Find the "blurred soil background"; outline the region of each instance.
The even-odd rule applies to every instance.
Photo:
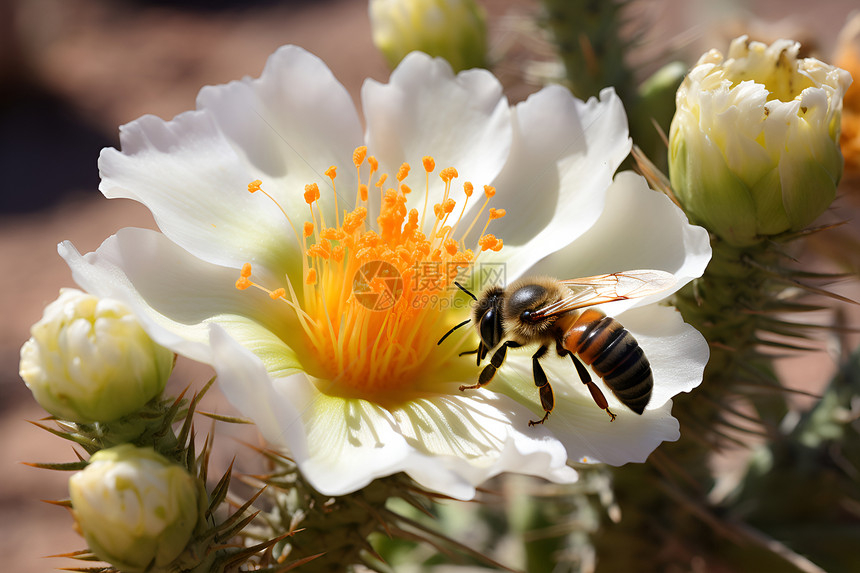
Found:
[[[27,423],[45,416],[17,374],[19,350],[45,305],[56,298],[60,287],[73,286],[70,273],[56,251],[57,242],[70,239],[82,253],[96,249],[105,237],[126,226],[154,227],[147,209],[128,200],[105,200],[98,191],[97,157],[102,146],[118,146],[118,126],[147,113],[167,119],[192,107],[199,87],[260,74],[267,56],[282,44],[298,44],[322,58],[357,101],[364,77],[385,81],[389,70],[372,45],[366,0],[0,0],[0,269],[0,351],[0,570],[38,572],[74,565],[71,561],[42,557],[84,548],[66,511],[38,500],[67,498],[67,475],[26,467],[21,461],[75,461],[70,445]],[[658,63],[678,59],[690,64],[710,46],[726,51],[730,38],[745,32],[764,41],[786,36],[804,42],[806,51],[829,61],[839,31],[857,0],[760,0],[751,2],[642,0],[634,3],[632,27],[646,31],[639,48],[630,54],[632,64],[645,77]],[[512,101],[519,101],[540,87],[529,81],[534,60],[546,59],[550,49],[533,23],[539,7],[537,0],[485,0],[489,16],[491,55],[499,60],[494,72],[501,78]],[[788,360],[781,367],[791,386],[814,391],[826,383],[836,366],[829,340],[820,341],[821,351]],[[846,184],[828,219],[850,221],[833,240],[859,245],[857,180],[852,193]],[[207,368],[180,360],[170,388],[199,387],[212,375]],[[241,448],[228,428],[219,425],[214,465],[222,469]],[[819,269],[832,267],[829,252],[834,243],[819,242],[808,263]],[[231,412],[216,389],[204,402],[204,410]],[[833,285],[835,291],[860,301],[856,280]],[[841,261],[857,273],[860,250]],[[846,306],[845,323],[857,327],[857,311]],[[818,317],[826,324],[834,320],[833,312]],[[241,464],[238,471],[255,470]]]

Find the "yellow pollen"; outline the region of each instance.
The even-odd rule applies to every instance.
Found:
[[[283,298],[286,296],[286,290],[283,288],[279,288],[269,293],[269,297],[274,300],[278,299]]]
[[[316,183],[312,183],[305,186],[304,198],[307,203],[311,204],[320,198],[320,193],[318,185]]]
[[[402,182],[408,175],[411,169],[410,165],[408,163],[404,162],[400,167],[396,176],[397,181]]]
[[[489,209],[489,221],[484,213],[494,192],[485,186],[486,199],[474,218],[464,219],[467,203],[475,188],[471,182],[463,183],[463,200],[451,184],[459,173],[453,166],[441,170],[431,183],[430,173],[435,171],[435,161],[430,155],[422,158],[425,182],[424,208],[408,208],[410,164],[403,162],[392,179],[397,183],[386,187],[387,174],[378,174],[379,161],[364,146],[354,149],[357,206],[352,211],[339,211],[335,194],[335,216],[320,202],[320,188],[316,182],[305,185],[303,198],[310,207],[309,219],[292,227],[301,255],[301,274],[296,269],[282,278],[281,285],[263,285],[253,282],[251,264],[243,265],[235,287],[243,291],[252,286],[265,294],[294,321],[288,324],[303,340],[299,359],[303,368],[326,394],[366,398],[387,407],[434,386],[437,367],[460,350],[455,346],[440,348],[434,343],[450,326],[448,309],[457,291],[452,281],[461,280],[463,269],[473,264],[483,250],[500,250],[502,242],[491,234],[479,233],[478,247],[465,249],[464,240],[480,217],[481,225],[504,215],[504,209]],[[289,222],[289,216],[274,197],[263,191],[261,180],[248,184],[249,192],[261,190]],[[380,202],[371,208],[367,203],[370,184],[378,186]],[[431,193],[438,202],[430,211],[435,220],[424,223]],[[324,172],[334,187],[338,167],[333,165]],[[469,229],[461,234],[460,225]]]
[[[478,242],[481,247],[482,251],[490,250],[497,251],[501,249],[503,245],[502,241],[491,234],[487,234],[482,236],[481,236]]]
[[[353,162],[356,168],[360,167],[364,161],[366,157],[367,153],[367,146],[360,146],[355,149],[353,153]]]
[[[367,210],[363,207],[359,207],[352,212],[345,215],[343,225],[343,230],[348,234],[352,234],[361,225],[362,225],[367,215]],[[365,188],[365,194],[366,192],[366,186]]]
[[[322,238],[331,241],[335,240],[338,241],[342,240],[345,236],[345,232],[341,229],[335,228],[326,228],[321,231],[320,236]]]
[[[453,167],[448,167],[440,171],[440,176],[446,184],[451,182],[450,181],[458,176],[457,170]]]
[[[255,180],[248,184],[248,191],[251,193],[255,193],[255,192],[260,190],[261,189],[262,181],[260,180]]]
[[[496,194],[496,190],[495,187],[488,185],[484,185],[484,188],[485,194],[487,198],[491,198]]]
[[[458,252],[459,248],[458,242],[450,238],[445,240],[444,247],[448,254],[453,256]]]
[[[343,261],[345,255],[345,251],[343,247],[339,245],[332,247],[331,257],[335,262],[339,262]]]

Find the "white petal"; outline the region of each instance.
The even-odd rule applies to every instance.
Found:
[[[570,482],[576,479],[576,473],[566,465],[568,456],[563,447],[544,429],[537,429],[528,427],[529,411],[521,405],[500,394],[473,390],[463,394],[443,395],[414,400],[393,412],[400,432],[420,455],[407,460],[405,471],[420,483],[434,484],[432,487],[453,496],[454,488],[469,488],[469,497],[473,496],[475,486],[498,474],[508,471],[541,477],[556,482]],[[435,460],[432,464],[426,463],[425,458]],[[449,484],[445,489],[439,489],[440,484]]]
[[[332,165],[341,166],[337,181],[340,189],[339,206],[353,209],[356,185],[351,156],[355,148],[363,144],[361,122],[348,92],[337,80],[323,61],[297,46],[283,46],[270,57],[260,78],[256,80],[235,81],[223,86],[209,86],[202,89],[197,100],[198,108],[211,113],[216,124],[241,157],[259,173],[263,182],[289,213],[299,213],[303,218],[308,208],[303,198],[304,184],[316,182],[323,191],[321,201],[331,206],[330,179],[323,173]]]
[[[630,307],[641,306],[666,297],[693,279],[701,276],[710,260],[711,252],[708,234],[705,229],[689,224],[684,214],[663,194],[650,189],[643,177],[631,172],[618,173],[609,190],[605,209],[594,226],[575,242],[539,262],[528,274],[544,274],[561,278],[571,278],[638,269],[657,269],[673,273],[677,281],[673,288],[651,297],[606,305],[604,310],[617,314]]]
[[[440,396],[412,401],[404,407],[390,411],[365,400],[347,400],[320,394],[308,385],[299,393],[295,388],[281,397],[302,405],[301,422],[307,433],[308,458],[299,462],[304,476],[321,492],[333,495],[348,493],[365,486],[373,479],[404,471],[424,487],[460,499],[471,499],[475,493],[475,487],[489,478],[505,471],[536,475],[558,482],[573,482],[577,476],[566,464],[568,458],[563,446],[544,432],[525,432],[526,410],[502,396],[494,396],[481,392],[462,397]],[[510,411],[518,412],[519,423],[513,425],[507,416]],[[282,423],[291,424],[286,418]]]
[[[481,255],[486,260],[497,259],[504,260],[507,266],[507,280],[514,280],[524,273],[535,261],[567,245],[582,235],[594,224],[604,207],[606,192],[612,181],[613,174],[628,153],[631,147],[623,105],[613,90],[607,89],[600,93],[600,100],[593,98],[583,102],[573,97],[568,90],[559,86],[549,86],[516,106],[514,144],[509,161],[495,183],[498,193],[491,205],[506,209],[506,217],[491,224],[489,231],[504,240],[505,246],[498,256]]]
[[[208,322],[216,322],[229,330],[234,337],[247,341],[262,355],[279,357],[279,368],[295,367],[295,358],[280,339],[289,339],[296,323],[286,312],[273,312],[274,304],[265,294],[238,290],[234,287],[238,273],[233,269],[210,264],[193,257],[159,233],[145,229],[125,228],[106,240],[97,251],[82,256],[69,242],[60,243],[59,252],[70,267],[75,281],[87,291],[98,296],[120,300],[131,307],[147,331],[156,342],[180,354],[205,363],[212,363],[208,326]]]
[[[460,499],[472,499],[478,484],[495,475],[507,471],[539,476],[558,482],[575,481],[576,473],[566,465],[568,457],[564,447],[545,430],[528,427],[529,411],[504,396],[483,391],[451,396],[441,395],[413,400],[402,407],[389,410],[365,400],[340,398],[321,393],[305,374],[272,379],[258,358],[233,340],[220,328],[212,326],[212,342],[215,370],[224,393],[242,414],[255,420],[265,438],[274,445],[287,449],[308,481],[319,491],[328,495],[342,495],[364,487],[374,479],[404,471],[424,487]]]
[[[535,475],[559,482],[575,481],[576,475],[566,464],[568,457],[563,447],[547,433],[525,429],[526,411],[506,398],[477,392],[467,397],[440,396],[412,401],[404,407],[390,411],[363,400],[344,400],[319,394],[314,398],[298,398],[299,403],[308,404],[302,419],[308,434],[309,458],[300,465],[305,476],[320,491],[333,495],[347,493],[363,487],[376,478],[404,471],[424,487],[460,499],[471,499],[475,493],[475,486],[504,471]],[[513,425],[507,414],[512,411],[519,411],[516,417],[520,422]],[[297,401],[295,392],[289,399]]]
[[[301,197],[305,183],[327,181],[322,172],[335,161],[350,162],[353,148],[361,143],[360,123],[348,95],[321,61],[298,48],[286,47],[273,54],[260,80],[248,79],[223,86],[203,88],[199,98],[201,110],[183,113],[168,123],[149,115],[121,127],[122,151],[103,149],[99,163],[102,179],[100,188],[107,197],[127,197],[141,202],[151,210],[161,230],[172,240],[205,261],[236,267],[246,262],[261,264],[281,274],[291,268],[298,242],[279,208],[259,193],[251,195],[246,185],[257,178],[263,181],[263,188],[271,192],[288,212],[303,218],[306,208]]]
[[[670,415],[671,402],[656,410],[648,410],[641,416],[631,413],[622,414],[614,410],[619,416],[613,421],[602,411],[595,406],[587,413],[574,401],[561,399],[553,413],[553,433],[565,446],[572,460],[587,461],[599,461],[616,467],[628,463],[642,463],[663,441],[675,441],[680,437],[679,422]]]
[[[462,182],[469,181],[478,189],[494,180],[502,168],[510,150],[511,140],[511,112],[498,80],[486,70],[467,70],[455,76],[446,60],[432,58],[418,51],[408,55],[393,72],[387,85],[368,79],[362,87],[362,100],[367,127],[366,139],[369,153],[380,159],[380,169],[393,177],[403,161],[411,164],[415,180],[409,206],[422,207],[424,198],[424,178],[421,158],[428,155],[435,159],[436,170],[431,176],[431,190],[440,194],[430,198],[430,205],[441,200],[441,187],[438,171],[453,165],[460,174],[454,186],[459,193],[454,199],[462,199]]]
[[[216,372],[219,386],[229,402],[245,416],[253,420],[262,434],[270,443],[281,446],[290,445],[291,454],[298,459],[305,459],[307,455],[307,445],[301,424],[288,422],[298,420],[300,415],[301,401],[287,399],[278,391],[261,360],[254,354],[230,337],[217,323],[210,326],[210,341],[214,357],[213,366]],[[283,381],[283,385],[289,385],[289,379],[305,379],[304,374],[296,374]]]
[[[601,380],[592,373],[592,378],[601,389],[617,417],[614,421],[594,403],[586,386],[582,384],[571,361],[557,358],[541,362],[551,384],[555,399],[555,407],[543,426],[565,446],[569,459],[576,461],[598,461],[618,466],[630,462],[642,462],[661,442],[677,440],[679,436],[678,423],[670,414],[671,402],[657,408],[649,408],[640,416],[620,404]],[[531,352],[524,351],[514,355],[510,352],[503,368],[493,382],[493,390],[506,393],[518,401],[531,404],[533,420],[543,415],[537,391],[533,383]]]
[[[628,330],[632,333],[643,350],[651,365],[654,379],[654,386],[648,410],[660,408],[674,396],[681,392],[688,392],[701,383],[704,369],[709,357],[709,347],[704,337],[694,328],[685,322],[678,311],[670,307],[652,304],[644,307],[632,309],[614,317]]]

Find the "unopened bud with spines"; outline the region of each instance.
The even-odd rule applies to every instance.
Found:
[[[669,169],[673,190],[692,223],[700,224],[730,244],[741,247],[754,245],[783,233],[801,230],[811,224],[832,202],[842,171],[839,137],[842,98],[851,81],[849,73],[813,58],[798,58],[799,43],[781,39],[769,46],[743,37],[733,40],[727,56],[714,49],[703,55],[681,85],[676,95],[676,111],[670,130]]]
[[[85,469],[73,475],[69,481],[70,496],[75,518],[92,552],[99,558],[126,573],[174,570],[168,566],[181,555],[190,541],[199,518],[199,488],[196,479],[182,467],[173,463],[150,448],[139,448],[128,443],[95,453]]]
[[[74,289],[61,289],[59,298],[47,306],[42,317],[31,329],[31,337],[21,348],[20,374],[40,405],[58,418],[79,423],[110,422],[139,410],[150,400],[160,395],[173,368],[174,354],[153,342],[127,307],[116,301],[98,298]]]

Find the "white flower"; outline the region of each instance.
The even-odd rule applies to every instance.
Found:
[[[85,469],[73,475],[69,480],[70,495],[76,520],[90,548],[97,557],[128,573],[162,570],[180,555],[190,540],[198,519],[198,489],[196,481],[185,469],[171,462],[150,448],[141,448],[127,444],[96,452]]]
[[[412,281],[430,276],[419,264],[435,257],[455,267],[477,256],[478,283],[515,278],[539,271],[564,278],[640,268],[672,271],[680,286],[701,274],[711,255],[706,231],[690,225],[672,203],[631,172],[612,177],[630,147],[622,104],[611,89],[583,104],[559,86],[546,88],[512,108],[491,73],[477,69],[454,75],[447,63],[416,52],[405,59],[384,85],[368,79],[361,91],[366,132],[347,93],[321,61],[297,47],[283,47],[271,57],[261,77],[201,90],[197,109],[167,122],[146,116],[121,128],[122,152],[108,148],[101,156],[102,191],[108,197],[131,197],[150,207],[162,232],[126,228],[83,257],[68,242],[59,246],[77,281],[87,289],[120,298],[134,308],[156,340],[179,353],[214,365],[226,397],[274,444],[288,449],[308,481],[325,494],[345,494],[379,477],[403,471],[428,488],[459,498],[471,498],[477,484],[501,472],[520,472],[561,482],[576,479],[567,461],[594,460],[617,464],[643,460],[661,441],[678,439],[678,422],[670,416],[671,396],[698,385],[708,353],[704,339],[671,308],[649,304],[651,299],[613,303],[611,311],[632,331],[651,360],[656,388],[647,410],[640,416],[617,404],[615,423],[596,407],[568,361],[545,360],[558,399],[555,412],[542,427],[527,426],[542,411],[531,375],[531,351],[513,349],[493,382],[484,389],[461,392],[458,387],[478,380],[474,356],[457,355],[478,345],[475,330],[463,329],[438,346],[441,335],[472,312],[443,271],[436,285]],[[379,275],[353,283],[361,263],[387,260],[405,280],[392,284]],[[378,189],[371,181],[363,145],[375,156],[388,182]],[[486,202],[496,209],[488,230],[505,241],[504,247],[480,228],[487,222]],[[414,167],[403,188],[395,176],[405,161]],[[463,206],[467,184],[472,181],[477,192]],[[325,175],[332,164],[341,165],[334,180]],[[381,297],[387,283],[395,303]],[[480,240],[489,249],[475,255]]]
[[[842,172],[842,157],[838,144],[843,95],[852,81],[847,72],[813,58],[798,58],[799,43],[781,39],[768,46],[742,36],[733,41],[726,57],[717,50],[711,50],[702,56],[679,88],[676,98],[676,112],[671,125],[669,163],[673,188],[690,217],[730,243],[741,246],[753,244],[783,232],[800,230],[812,223],[832,203]]]
[[[101,299],[74,289],[61,289],[59,298],[47,306],[42,318],[31,327],[31,337],[21,348],[20,374],[41,406],[59,418],[80,423],[110,422],[137,411],[163,391],[173,367],[174,353],[153,342],[127,307],[115,300]]]

